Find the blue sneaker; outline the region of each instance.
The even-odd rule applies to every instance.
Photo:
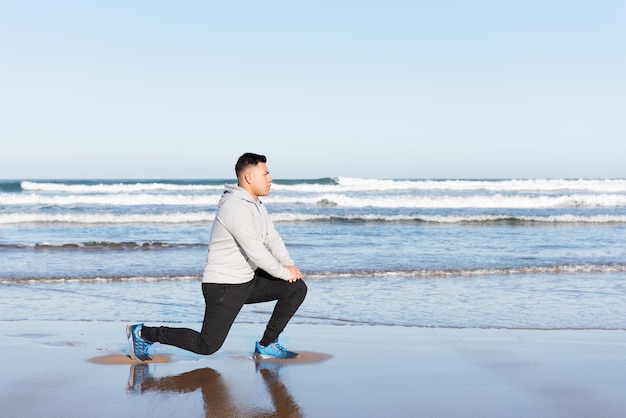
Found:
[[[146,361],[152,360],[155,356],[150,354],[150,350],[153,344],[142,338],[139,334],[143,324],[138,324],[134,325],[128,325],[126,328],[126,332],[130,348],[130,356],[133,360]]]
[[[272,358],[285,359],[297,358],[299,354],[288,350],[277,342],[279,341],[277,340],[270,344],[265,347],[261,346],[259,342],[256,342],[254,354],[254,358],[268,359]]]

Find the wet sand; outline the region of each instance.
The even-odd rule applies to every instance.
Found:
[[[626,330],[533,330],[420,328],[367,326],[290,325],[285,334],[287,347],[302,352],[302,358],[295,361],[256,361],[251,358],[254,341],[262,333],[263,325],[236,323],[223,348],[213,356],[203,357],[171,347],[156,345],[158,362],[134,363],[127,356],[124,323],[106,322],[0,321],[0,351],[4,360],[0,377],[0,417],[172,417],[254,417],[258,416],[301,417],[387,416],[396,417],[621,417],[626,409],[626,398],[623,394],[626,371]],[[199,324],[182,324],[196,329]]]

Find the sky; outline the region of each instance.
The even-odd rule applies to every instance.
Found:
[[[368,178],[626,178],[626,0],[578,1],[527,0],[357,1],[164,1],[0,0],[0,179],[135,178],[233,178],[236,158],[245,151],[265,154],[273,178],[363,177]]]

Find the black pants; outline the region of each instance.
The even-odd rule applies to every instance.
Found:
[[[224,284],[202,283],[202,289],[205,300],[205,314],[201,332],[185,328],[155,327],[143,327],[141,333],[146,340],[174,346],[199,354],[208,355],[217,352],[224,342],[236,317],[244,304],[249,304],[265,302],[276,300],[277,302],[260,343],[264,345],[268,345],[277,339],[304,300],[307,292],[307,285],[301,280],[292,283],[273,277],[259,269],[251,281],[243,284]]]

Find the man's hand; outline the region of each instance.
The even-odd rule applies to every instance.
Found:
[[[300,279],[302,279],[302,274],[298,268],[294,266],[285,266],[289,271],[289,277],[288,281],[290,282],[294,282]]]

